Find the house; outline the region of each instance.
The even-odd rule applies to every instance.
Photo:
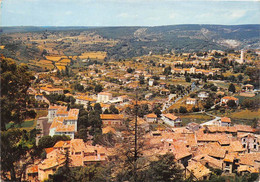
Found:
[[[51,123],[49,134],[50,136],[59,135],[66,135],[73,139],[74,139],[74,136],[77,131],[77,122],[79,113],[79,109],[71,109],[68,111],[67,112],[67,108],[62,106],[50,106],[48,110],[48,122],[52,122]]]
[[[209,94],[210,93],[204,92],[200,92],[198,95],[198,98],[199,96],[200,100],[205,100],[203,99],[208,98]]]
[[[44,93],[44,91],[47,95],[54,94],[59,94],[60,95],[64,93],[63,90],[64,89],[49,87],[41,87],[40,89],[40,93]]]
[[[113,126],[122,126],[123,124],[124,116],[121,114],[100,114],[100,117],[104,126],[110,125]]]
[[[186,104],[189,105],[193,105],[197,104],[197,102],[196,98],[187,98],[186,100]]]
[[[259,152],[259,137],[257,137],[257,135],[250,133],[239,133],[237,137],[239,138],[242,143],[243,148],[246,149],[248,153],[253,152]]]
[[[49,176],[54,174],[58,168],[64,165],[66,159],[65,156],[67,150],[71,161],[69,165],[72,167],[82,166],[99,163],[104,164],[107,160],[107,154],[106,156],[107,150],[103,147],[98,145],[94,146],[85,144],[83,140],[81,139],[73,139],[70,141],[60,141],[56,143],[51,151],[47,153],[46,157],[38,166],[38,180],[43,181],[49,178]]]
[[[166,89],[161,89],[160,92],[161,95],[169,95],[170,94],[170,90]]]
[[[84,106],[86,109],[89,103],[91,103],[89,104],[96,103],[96,100],[87,96],[78,96],[80,97],[76,97],[76,101],[75,102],[76,104],[80,104],[84,105]]]
[[[220,121],[220,125],[223,126],[230,126],[231,124],[231,119],[227,117],[222,117]]]
[[[32,181],[37,181],[38,179],[38,165],[33,165],[31,166],[26,168],[26,180],[30,181],[34,182]]]
[[[149,123],[153,123],[157,121],[157,115],[153,113],[149,114],[148,113],[145,117],[146,121]]]
[[[107,92],[101,92],[98,94],[97,101],[97,102],[106,103],[110,100],[112,99],[112,94]]]
[[[208,180],[210,176],[211,172],[209,169],[199,162],[193,161],[191,161],[186,169],[187,173],[187,177],[188,176],[192,175],[193,176],[193,180],[195,181]]]
[[[154,80],[155,79],[149,79],[148,85],[151,86],[153,86]]]
[[[51,122],[52,122],[55,117],[57,117],[56,112],[57,114],[58,109],[60,113],[61,112],[64,111],[65,113],[67,109],[68,108],[64,106],[50,105],[48,109],[48,116],[47,116],[49,124]]]
[[[226,96],[222,98],[221,99],[221,103],[223,104],[227,104],[228,101],[233,100],[236,104],[237,106],[239,103],[239,99],[231,96]]]
[[[152,98],[153,94],[151,93],[149,93],[145,95],[145,99],[150,100]]]
[[[166,114],[163,114],[161,119],[167,124],[174,127],[179,126],[181,126],[181,122],[182,122],[181,118],[174,115],[170,113]]]
[[[250,84],[247,84],[242,87],[242,91],[246,92],[250,92],[254,90],[254,86]]]

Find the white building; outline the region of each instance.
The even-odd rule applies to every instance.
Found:
[[[204,92],[200,92],[198,95],[198,98],[199,96],[200,100],[205,100],[203,99],[208,98],[209,94],[210,93]]]
[[[174,127],[179,126],[181,126],[181,122],[182,122],[181,118],[169,113],[167,114],[163,114],[161,120],[162,118],[163,122],[169,125]]]
[[[80,104],[84,105],[85,108],[87,108],[89,102],[90,104],[95,103],[96,103],[96,100],[87,96],[78,96],[80,97],[76,97],[76,101],[75,102],[76,104]]]
[[[74,136],[77,131],[77,123],[79,111],[79,109],[71,109],[68,111],[67,112],[67,108],[62,106],[50,106],[49,110],[48,111],[48,121],[52,123],[50,127],[49,135],[51,136],[58,135],[66,135],[70,137],[72,139],[74,139]]]
[[[189,105],[193,105],[197,104],[197,102],[196,98],[187,98],[186,100],[186,104]]]
[[[112,94],[107,92],[100,92],[98,95],[97,102],[106,103],[110,100],[112,100]]]
[[[63,94],[63,89],[57,88],[45,87],[41,87],[40,89],[40,93],[41,93],[45,92],[47,95],[54,94],[59,94],[59,95]]]

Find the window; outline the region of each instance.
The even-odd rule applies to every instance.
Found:
[[[245,142],[247,140],[244,138],[243,137],[242,142]]]
[[[243,148],[246,148],[246,144],[243,144]]]
[[[254,145],[254,149],[257,149],[257,145]]]

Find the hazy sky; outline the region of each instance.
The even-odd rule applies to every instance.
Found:
[[[2,0],[1,5],[1,22],[2,26],[31,26],[29,25],[38,26],[124,26],[145,25],[149,26],[183,24],[224,24],[228,25],[243,24],[260,24],[260,0],[253,0],[241,1],[237,0],[233,1],[221,0],[200,0],[202,1],[188,0],[184,1],[180,0]]]

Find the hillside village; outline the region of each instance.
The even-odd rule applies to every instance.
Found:
[[[53,56],[45,56],[45,61],[55,60],[55,68],[47,72],[37,72],[27,93],[34,99],[34,107],[45,112],[43,116],[37,118],[36,127],[39,132],[36,137],[36,144],[40,145],[47,136],[64,135],[69,137],[69,139],[58,141],[52,146],[44,148],[45,157],[41,159],[30,160],[23,175],[23,180],[36,181],[43,181],[54,175],[58,168],[65,164],[67,151],[70,158],[69,167],[87,166],[93,164],[106,164],[114,160],[124,145],[124,141],[133,134],[129,133],[129,129],[134,128],[136,122],[143,143],[142,158],[156,160],[156,155],[173,154],[177,163],[185,172],[185,178],[191,178],[195,181],[208,180],[218,169],[226,175],[231,174],[243,175],[247,173],[258,173],[260,169],[259,100],[258,80],[254,80],[252,72],[258,62],[251,59],[252,52],[241,51],[230,54],[220,51],[210,51],[205,53],[155,55],[151,54],[127,60],[120,60],[116,62],[104,62],[104,57],[99,58],[78,57],[76,62],[72,63],[74,57],[64,56],[57,59]],[[62,68],[58,63],[65,59],[68,64]],[[87,67],[76,67],[79,62],[88,63]],[[241,118],[235,116],[246,111]],[[259,55],[255,58],[259,61]]]
[[[133,137],[138,134],[137,145],[141,145],[138,152],[138,156],[147,163],[158,160],[162,155],[170,154],[174,156],[174,160],[183,173],[182,179],[196,181],[210,180],[214,175],[231,176],[242,176],[248,174],[259,174],[260,164],[259,76],[259,50],[236,50],[223,51],[215,50],[187,53],[180,53],[173,50],[166,54],[155,54],[151,51],[147,55],[117,60],[107,60],[107,52],[98,50],[85,51],[69,55],[61,51],[64,47],[55,47],[59,42],[75,44],[91,44],[106,43],[106,47],[118,43],[114,40],[106,39],[94,34],[79,34],[77,38],[70,37],[57,39],[60,35],[50,35],[46,32],[48,40],[36,33],[16,38],[37,46],[42,52],[39,59],[29,61],[28,65],[32,70],[33,77],[26,91],[31,100],[27,102],[27,107],[33,110],[33,113],[27,114],[23,125],[18,125],[14,122],[8,122],[4,127],[8,129],[21,128],[24,132],[23,137],[32,130],[35,136],[35,144],[26,144],[25,139],[21,139],[28,149],[24,157],[14,163],[18,169],[16,175],[25,181],[42,181],[51,179],[59,172],[59,168],[66,166],[73,168],[97,165],[105,166],[113,163],[117,164],[110,176],[117,176],[123,168],[122,163],[117,163],[121,158],[128,157],[125,153],[133,150]],[[2,171],[2,179],[6,179],[12,175],[9,171]],[[1,60],[7,59],[2,55]],[[36,154],[32,154],[34,149]]]

